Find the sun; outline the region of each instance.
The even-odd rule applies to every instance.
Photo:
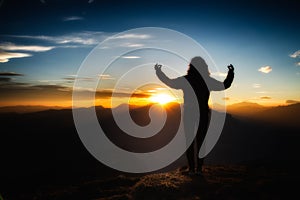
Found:
[[[160,103],[158,104],[164,105],[168,103],[177,100],[174,97],[168,94],[153,94],[149,99],[151,102],[156,103]]]

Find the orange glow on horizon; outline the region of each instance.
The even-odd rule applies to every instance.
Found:
[[[83,107],[102,106],[106,108],[111,108],[116,107],[122,104],[128,104],[134,106],[144,106],[157,103],[161,105],[165,105],[169,103],[174,102],[181,104],[184,103],[182,91],[178,90],[170,90],[170,88],[161,87],[161,86],[150,84],[136,89],[132,95],[125,92],[118,96],[114,96],[113,99],[109,93],[96,96],[92,101],[85,98],[85,94],[83,93],[76,107]],[[27,91],[25,90],[19,93],[1,96],[0,103],[0,107],[11,106],[34,106],[57,107],[68,108],[72,107],[72,95],[69,91],[65,92],[59,91],[32,90]],[[284,98],[277,98],[263,99],[258,97],[251,99],[244,97],[238,97],[234,95],[228,95],[230,98],[225,99],[218,96],[214,101],[210,101],[209,105],[219,104],[229,106],[237,103],[248,102],[256,103],[263,106],[268,107],[284,106],[289,105]],[[294,99],[300,101],[298,98],[292,98],[289,99]]]
[[[149,101],[153,103],[157,103],[161,105],[164,105],[171,102],[175,102],[176,100],[177,99],[172,96],[168,94],[163,93],[161,94],[156,94],[152,95],[149,99]]]
[[[0,102],[0,107],[15,106],[37,106],[54,107],[62,107],[67,108],[72,107],[72,101],[58,101],[60,100],[52,101],[42,101],[36,100],[38,101],[14,101],[4,102]]]

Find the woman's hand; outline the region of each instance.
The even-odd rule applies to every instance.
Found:
[[[231,70],[233,73],[234,69],[234,68],[232,64],[228,65],[230,66],[227,66],[230,72]]]
[[[158,71],[156,70],[161,70],[162,65],[158,64],[157,63],[154,67],[155,70]]]

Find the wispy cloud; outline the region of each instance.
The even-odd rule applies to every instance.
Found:
[[[143,47],[144,45],[145,44],[135,43],[126,43],[119,45],[122,47]]]
[[[95,79],[91,77],[79,77],[75,75],[69,75],[69,77],[66,77],[62,79],[69,81],[73,81],[72,82],[76,80],[83,81],[92,81]]]
[[[53,84],[54,85],[36,85],[30,86],[31,89],[46,90],[59,90],[64,89],[64,90],[68,88],[68,89],[70,88],[61,85],[57,85]]]
[[[38,82],[43,83],[49,83],[47,84],[52,83],[64,82],[64,80],[62,79],[54,79],[48,80],[44,79],[42,80],[37,80]]]
[[[114,80],[115,78],[108,74],[100,74],[99,76],[101,80]]]
[[[0,63],[4,63],[9,61],[10,59],[15,58],[21,58],[33,56],[31,54],[25,53],[18,53],[10,52],[0,51]]]
[[[300,58],[300,50],[295,51],[293,54],[288,55],[292,58]],[[295,64],[296,66],[300,66],[300,62],[296,62]]]
[[[294,100],[286,100],[286,103],[289,104],[293,104],[300,103],[300,101]]]
[[[72,82],[76,80],[81,81],[86,81],[88,82],[93,81],[98,78],[98,79],[100,78],[102,80],[114,80],[115,78],[108,74],[101,74],[97,77],[98,76],[92,77],[79,77],[76,75],[68,75],[68,77],[64,77],[63,80],[67,80],[68,82]]]
[[[113,94],[115,98],[116,97],[120,97],[119,98],[125,97],[129,97],[146,98],[150,96],[150,95],[146,93],[132,93],[118,92],[114,92],[110,90],[99,90],[97,91],[96,92],[96,98],[111,98]]]
[[[126,93],[128,92],[116,92],[110,89],[98,90],[90,90],[79,88],[74,88],[72,89],[77,91],[80,99],[86,99],[88,95],[86,95],[91,93],[95,94],[95,99],[107,99],[112,98],[113,95],[114,97],[115,98],[125,98],[131,97],[142,98],[146,98],[150,97],[150,95],[146,93],[142,92]]]
[[[17,45],[13,43],[7,42],[5,43],[1,43],[0,46],[0,63],[4,63],[9,61],[10,59],[15,58],[21,58],[28,57],[32,56],[32,54],[16,52],[6,52],[9,51],[22,51],[39,52],[43,52],[51,50],[56,47],[52,46],[47,46],[29,45]]]
[[[114,39],[147,39],[151,38],[151,35],[145,34],[122,34],[124,35],[119,35],[112,38]]]
[[[69,17],[65,17],[64,16],[63,21],[77,21],[85,19],[83,17],[75,16],[67,16]]]
[[[300,50],[295,51],[293,54],[288,55],[292,58],[295,58],[300,57]]]
[[[261,96],[260,99],[264,100],[268,100],[272,98],[269,96]]]
[[[146,39],[152,38],[153,37],[149,34],[141,34],[135,33],[137,34],[124,34],[108,37],[108,39],[106,42],[106,46],[98,47],[101,49],[106,49],[123,47],[128,48],[137,48],[145,46],[144,42],[145,42]]]
[[[0,76],[23,76],[23,74],[12,72],[0,72]]]
[[[122,58],[127,59],[137,59],[142,57],[136,56],[122,56]]]
[[[75,90],[78,92],[80,99],[86,99],[91,93],[95,94],[95,98],[100,99],[109,99],[113,96],[119,98],[130,97],[143,98],[147,98],[151,95],[143,92],[137,92],[133,93],[124,91],[120,91],[116,92],[112,89],[100,90],[87,89],[87,88],[82,89],[78,88],[74,88],[60,84],[35,84],[35,85],[17,82],[15,82],[9,77],[0,77],[0,102],[5,102],[14,101],[17,99],[21,99],[25,102],[40,101],[61,101],[65,100],[70,101],[72,97],[72,91]]]
[[[27,39],[40,40],[57,44],[62,46],[57,46],[59,47],[63,47],[67,48],[71,47],[71,48],[87,46],[96,45],[98,44],[112,34],[109,33],[92,31],[85,31],[83,32],[73,33],[64,35],[56,36],[36,35],[10,35],[10,37],[23,38]],[[77,45],[84,45],[82,46],[75,46]]]
[[[256,88],[261,88],[261,84],[255,83],[251,85],[253,86],[251,87]]]
[[[213,76],[222,77],[226,77],[227,75],[227,73],[219,72],[214,72],[210,74]]]
[[[272,67],[270,66],[265,66],[260,68],[257,70],[263,73],[270,73],[272,71]]]
[[[29,45],[17,45],[13,43],[7,42],[9,43],[1,43],[0,45],[0,49],[10,51],[24,51],[41,52],[48,51],[53,49],[54,48],[56,47],[52,46],[45,46]]]
[[[270,93],[271,92],[265,91],[258,91],[255,93],[262,94]]]
[[[4,82],[6,83],[11,81],[11,78],[7,77],[0,77],[0,84]]]
[[[97,48],[102,49],[108,49],[118,47],[134,48],[143,47],[144,45],[145,44],[137,43],[124,43],[118,44],[121,42],[116,42],[113,40],[111,40],[108,44],[108,46],[101,46]]]

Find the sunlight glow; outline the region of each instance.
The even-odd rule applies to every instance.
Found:
[[[176,99],[172,96],[168,94],[156,94],[152,95],[149,99],[150,101],[154,103],[158,103],[162,105],[166,104],[173,101],[176,101]]]

